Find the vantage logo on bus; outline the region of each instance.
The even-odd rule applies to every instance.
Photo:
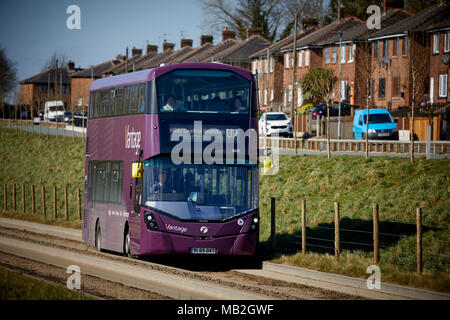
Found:
[[[230,128],[225,130],[222,128],[209,128],[203,131],[202,121],[194,121],[193,128],[173,128],[170,133],[170,141],[179,143],[174,146],[171,151],[171,158],[174,164],[191,164],[193,158],[195,164],[202,164],[203,162],[207,164],[223,164],[225,159],[225,164],[245,164],[248,154],[248,163],[253,164],[257,164],[257,131],[251,128],[245,131],[239,128]],[[203,150],[203,142],[210,142]],[[248,153],[246,149],[246,139],[248,142]],[[224,143],[226,151],[224,151]]]
[[[128,124],[125,128],[125,149],[136,149],[136,154],[138,154],[138,151],[140,147],[141,139],[141,132],[139,131],[135,131],[132,127],[131,130]]]

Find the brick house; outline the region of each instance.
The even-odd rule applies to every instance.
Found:
[[[430,61],[429,84],[430,82],[429,98],[431,103],[449,103],[450,101],[448,80],[450,71],[450,18],[441,22],[429,27],[430,39],[430,47],[429,49]]]
[[[61,68],[50,67],[46,69],[38,74],[20,81],[20,88],[19,103],[24,106],[31,108],[31,116],[33,117],[39,110],[43,110],[45,101],[54,100],[62,100],[66,106],[69,106],[71,102],[71,74],[81,69],[75,69],[75,64],[70,60],[65,67]]]
[[[294,90],[295,92],[295,105],[300,107],[303,103],[303,94],[299,85],[298,82],[312,67],[324,66],[323,57],[323,46],[318,43],[325,42],[328,37],[332,36],[334,32],[345,30],[360,24],[358,20],[352,17],[348,17],[339,21],[335,21],[321,28],[316,30],[302,38],[298,39],[296,45],[297,62],[296,69],[296,83],[293,89],[292,80],[292,76],[293,58],[292,54],[293,48],[292,43],[281,48],[281,51],[284,55],[283,97],[283,106],[290,106],[294,97]]]
[[[427,28],[448,18],[449,4],[445,3],[432,6],[375,33],[370,36],[369,40],[372,44],[372,89],[372,103],[377,106],[392,109],[396,109],[403,106],[409,106],[414,103],[417,107],[420,102],[428,99],[427,95],[430,91],[429,74],[431,58],[429,53],[430,47],[430,34]]]
[[[89,89],[93,81],[94,81],[105,76],[105,71],[121,63],[121,61],[117,60],[111,60],[74,73],[71,76],[71,108],[75,109],[76,107],[87,106],[89,97]]]

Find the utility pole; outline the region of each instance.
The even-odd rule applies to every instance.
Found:
[[[128,73],[128,45],[126,48],[125,66],[125,73]]]
[[[297,153],[296,128],[296,116],[295,99],[295,95],[296,89],[295,91],[296,75],[297,61],[296,57],[297,57],[296,51],[297,29],[297,21],[298,15],[296,12],[294,20],[294,32],[293,53],[293,59],[292,88],[292,92],[291,117],[293,129],[294,147],[295,156]]]
[[[341,107],[342,97],[341,78],[341,73],[342,53],[342,31],[339,31],[339,53],[340,51],[339,58],[339,92],[338,96],[339,100],[338,115],[338,139],[341,139]]]
[[[338,9],[337,16],[338,14],[337,19],[339,22],[341,19],[341,0],[339,0],[338,3]]]

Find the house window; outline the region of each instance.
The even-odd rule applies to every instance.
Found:
[[[264,89],[264,105],[267,105],[268,103],[268,93],[267,89]]]
[[[288,100],[290,102],[292,102],[293,94],[292,85],[289,85],[289,89]]]
[[[433,54],[438,54],[439,52],[439,32],[433,34]]]
[[[352,44],[350,49],[349,52],[349,58],[348,62],[353,62],[354,60],[354,54],[356,45],[354,44]]]
[[[447,31],[444,35],[444,52],[446,53],[450,51],[450,31]]]
[[[440,98],[444,98],[447,97],[448,81],[448,75],[446,74],[444,75],[440,75],[439,78],[439,96]]]
[[[341,63],[345,63],[346,61],[346,45],[344,44],[342,45],[341,46],[340,55],[340,59]]]
[[[255,74],[256,74],[257,61],[255,60],[253,60],[252,65],[252,73]]]
[[[402,53],[404,56],[407,55],[408,45],[408,37],[405,37],[404,40],[403,51]]]
[[[269,67],[268,65],[269,63],[268,59],[266,57],[265,62],[265,73],[268,73]]]
[[[306,50],[305,57],[305,66],[309,66],[310,62],[310,50],[308,50],[310,49]]]
[[[388,57],[388,46],[389,40],[387,39],[384,40],[383,53],[383,57]]]
[[[341,91],[340,93],[341,97],[341,101],[344,101],[348,99],[348,81],[346,80],[342,80],[341,83]]]
[[[285,88],[283,94],[284,106],[287,106],[287,92]]]
[[[300,51],[299,52],[298,57],[299,61],[298,62],[298,66],[301,67],[303,63],[303,50],[302,50]]]
[[[336,63],[337,59],[337,48],[338,47],[334,46],[332,48],[332,63]]]
[[[393,40],[393,56],[398,56],[399,52],[399,38],[397,38]]]
[[[393,77],[393,81],[392,86],[393,97],[399,97],[400,95],[400,78],[398,77]]]
[[[377,40],[376,42],[375,40],[374,47],[374,58],[379,58],[379,40]]]
[[[274,92],[272,88],[271,90],[270,97],[270,101],[273,101],[274,99]]]
[[[272,74],[273,70],[273,57],[274,56],[270,57],[270,71]]]
[[[379,82],[378,97],[381,98],[385,98],[385,78],[379,78]]]
[[[430,98],[430,103],[434,103],[434,79],[432,76],[430,79],[430,90],[429,94]]]
[[[298,106],[301,106],[303,102],[303,99],[302,90],[300,86],[297,89],[297,102]]]
[[[329,64],[330,62],[330,47],[326,47],[328,48],[325,48],[325,64]]]
[[[289,67],[289,59],[290,61],[289,53],[285,53],[285,68],[288,69]]]

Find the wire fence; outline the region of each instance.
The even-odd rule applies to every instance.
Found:
[[[334,220],[327,223],[318,223],[309,218],[306,212],[306,202],[304,199],[302,203],[301,222],[296,232],[287,234],[286,233],[278,234],[271,232],[269,239],[273,250],[282,249],[300,251],[304,253],[308,252],[325,253],[333,253],[338,258],[342,251],[357,252],[366,257],[372,259],[374,264],[386,263],[401,268],[422,273],[424,265],[428,271],[446,272],[450,266],[450,256],[447,252],[448,244],[444,238],[442,243],[435,239],[426,239],[427,248],[425,247],[423,237],[427,232],[437,230],[422,224],[422,208],[415,208],[415,222],[408,222],[380,219],[380,206],[374,205],[372,209],[372,218],[367,215],[365,219],[351,219],[340,214],[344,211],[335,202]],[[275,224],[276,208],[273,204],[271,216],[271,230],[276,230]],[[280,245],[276,249],[275,238]],[[436,254],[436,246],[440,252]]]

